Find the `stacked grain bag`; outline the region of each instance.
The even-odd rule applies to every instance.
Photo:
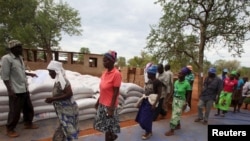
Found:
[[[42,120],[45,119],[56,118],[56,113],[55,113],[53,105],[45,103],[45,99],[52,96],[52,91],[54,84],[54,79],[50,79],[52,78],[49,76],[48,70],[36,70],[31,73],[34,73],[38,76],[36,77],[28,77],[28,81],[29,87],[30,96],[34,109],[35,114],[33,120],[36,121]]]
[[[79,110],[79,119],[80,121],[94,118],[96,113],[95,104],[97,100],[98,99],[93,98],[93,95],[96,94],[95,90],[92,88],[94,84],[94,83],[98,83],[100,82],[95,80],[97,79],[85,79],[88,78],[84,75],[82,75],[79,73],[74,72],[70,71],[66,71],[66,76],[69,80],[70,81],[73,93],[73,96],[78,106]]]
[[[66,70],[65,73],[68,80],[70,81],[73,93],[73,96],[79,108],[79,121],[83,120],[90,119],[94,118],[96,114],[95,104],[99,96],[100,89],[99,91],[100,78],[95,76],[87,75],[82,75],[76,72]],[[48,70],[36,70],[32,72],[36,74],[39,77],[28,77],[28,85],[30,93],[30,97],[33,105],[35,114],[34,121],[38,121],[44,119],[57,118],[54,108],[52,104],[45,103],[45,99],[52,96],[52,91],[54,84],[54,79],[51,79],[48,73]],[[133,106],[142,95],[143,93],[143,88],[135,84],[131,83],[122,83],[120,88],[119,105],[119,114],[124,114],[130,112],[135,112],[139,110]],[[8,104],[8,95],[7,90],[2,80],[0,80],[0,125],[5,125],[7,121],[8,113],[9,109]],[[20,120],[22,122],[22,116]]]
[[[52,104],[48,104],[44,102],[47,97],[51,97],[52,95],[52,90],[54,85],[54,81],[49,75],[47,70],[36,70],[35,73],[39,76],[37,77],[28,79],[30,83],[29,87],[31,95],[31,99],[34,107],[35,114],[34,121],[45,119],[53,118],[57,117],[54,108]],[[97,112],[92,110],[94,109],[89,110],[88,108],[94,108],[93,103],[91,107],[91,102],[95,101],[97,101],[91,97],[94,95],[94,91],[84,83],[84,80],[81,74],[79,73],[66,70],[65,74],[67,78],[70,82],[73,93],[73,97],[77,103],[79,108],[79,113],[80,119],[84,120],[89,118],[93,118],[93,112]],[[92,113],[87,113],[89,111]]]
[[[131,112],[137,112],[138,110],[139,109],[135,107],[135,104],[138,100],[143,94],[144,93],[144,89],[141,87],[133,83],[122,83],[121,87],[120,88],[120,94],[122,97],[123,101],[120,112],[119,113],[119,114],[123,114]]]
[[[7,90],[2,80],[0,78],[0,125],[5,125],[7,122],[9,108],[8,103],[8,95]]]

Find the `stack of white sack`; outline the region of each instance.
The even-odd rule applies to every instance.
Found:
[[[54,84],[54,80],[50,78],[50,77],[47,70],[37,70],[33,72],[36,73],[38,77],[30,78],[29,76],[28,82],[30,82],[29,89],[31,94],[31,98],[34,108],[35,113],[34,120],[35,121],[57,117],[54,108],[52,104],[49,104],[45,103],[45,99],[52,96],[52,91]],[[84,76],[79,73],[66,70],[65,74],[67,78],[70,82],[73,93],[73,97],[77,103],[79,108],[80,118],[84,120],[89,118],[89,113],[83,112],[84,110],[89,111],[89,109],[87,109],[95,106],[92,106],[88,105],[91,100],[96,100],[91,97],[94,95],[94,92],[89,86],[85,85],[85,82],[83,77]],[[91,117],[94,117],[92,116],[93,112],[91,112]],[[87,115],[81,115],[82,113]]]
[[[79,114],[80,120],[84,120],[94,118],[96,114],[95,104],[99,96],[100,89],[99,91],[100,78],[95,76],[87,75],[82,75],[79,73],[66,70],[66,78],[70,81],[73,92],[73,96],[79,108]],[[52,91],[54,84],[54,80],[50,78],[49,73],[48,75],[48,70],[36,70],[32,72],[37,74],[38,77],[28,77],[28,81],[31,101],[34,107],[35,116],[34,117],[34,121],[38,121],[44,119],[57,118],[54,108],[52,104],[45,103],[45,99],[52,96]],[[130,112],[135,112],[139,110],[133,106],[142,95],[143,93],[143,88],[135,84],[131,83],[122,83],[120,88],[119,103],[119,114],[122,114]],[[7,90],[2,80],[0,80],[0,125],[5,125],[7,121],[8,113],[9,110],[8,105],[8,95]],[[19,120],[22,121],[22,118]]]
[[[95,82],[98,83],[93,79],[92,81],[91,79],[87,80],[85,79],[84,75],[82,75],[79,73],[74,72],[70,71],[67,70],[66,72],[66,76],[69,81],[70,81],[72,90],[73,92],[73,96],[75,100],[87,98],[91,98],[95,93],[91,86],[86,84],[87,81]]]
[[[142,97],[143,93],[144,93],[144,89],[138,85],[133,83],[122,83],[122,84],[120,88],[120,95],[123,97],[124,101],[121,106],[121,108],[119,114],[123,114],[132,112],[136,112],[139,110],[137,109],[139,108],[135,107],[135,103],[137,102],[140,97]]]
[[[36,77],[28,77],[28,81],[29,87],[30,96],[34,109],[35,114],[34,117],[33,121],[37,121],[45,119],[55,118],[56,116],[53,105],[45,103],[45,99],[52,96],[52,91],[54,84],[54,79],[50,79],[52,78],[49,76],[48,70],[36,70],[31,72],[34,73],[38,76]]]
[[[2,80],[0,80],[0,125],[5,125],[7,122],[9,108],[8,103],[8,95],[7,90]]]

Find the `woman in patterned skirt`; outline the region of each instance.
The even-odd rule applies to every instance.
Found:
[[[53,136],[53,141],[73,141],[78,139],[79,129],[78,123],[79,121],[79,112],[77,104],[73,98],[73,93],[72,91],[70,82],[65,77],[65,73],[61,62],[55,61],[51,61],[47,68],[52,79],[55,79],[55,82],[52,94],[54,96],[46,98],[45,101],[47,103],[53,103],[55,110],[59,120],[59,126],[56,130]]]
[[[187,67],[185,67],[181,69],[181,70],[178,74],[178,80],[175,81],[174,86],[174,92],[172,106],[172,113],[170,121],[170,130],[164,134],[167,136],[171,136],[174,135],[174,131],[181,128],[181,124],[180,124],[182,112],[188,104],[188,100],[190,96],[191,92],[191,86],[189,82],[185,78],[186,75],[188,74],[189,70]]]
[[[120,133],[120,129],[119,120],[117,109],[118,104],[119,90],[121,83],[122,79],[121,74],[117,68],[114,65],[116,61],[117,57],[117,53],[114,51],[108,51],[110,52],[104,54],[103,63],[103,64],[106,69],[106,71],[102,74],[100,84],[100,96],[96,103],[95,107],[97,110],[97,114],[94,121],[94,129],[95,129],[101,132],[105,133],[105,141],[113,141],[117,139],[117,137],[116,133]]]

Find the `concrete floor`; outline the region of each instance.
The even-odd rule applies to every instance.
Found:
[[[164,133],[169,130],[169,119],[159,120],[153,123],[153,136],[148,140],[155,141],[207,141],[208,131],[207,125],[203,125],[202,123],[195,123],[194,120],[198,115],[190,115],[188,116],[183,116],[181,122],[182,128],[176,131],[174,136],[166,137]],[[26,130],[22,129],[22,124],[18,124],[17,131],[22,135],[17,138],[11,139],[5,135],[5,127],[0,127],[0,141],[49,141],[54,132],[54,130],[57,126],[57,122],[56,119],[45,120],[36,122],[41,128],[34,130]],[[217,112],[214,110],[211,111],[210,118],[208,122],[209,125],[227,125],[231,124],[236,125],[250,125],[250,110],[246,110],[242,109],[240,113],[236,113],[228,112],[225,117],[216,117],[213,115]],[[121,132],[118,136],[117,141],[142,141],[141,136],[144,132],[138,124],[131,126],[122,128]],[[80,136],[78,140],[81,141],[104,141],[104,135],[98,132],[97,133]],[[93,120],[81,121],[80,126],[82,130],[91,128],[92,126]],[[129,113],[131,114],[122,115],[120,119],[123,121],[128,119],[132,119],[135,117],[135,113]]]
[[[164,136],[165,132],[169,130],[169,119],[161,120],[157,121],[153,123],[153,136],[148,140],[155,141],[207,141],[208,139],[208,130],[207,125],[203,125],[203,124],[198,122],[198,123],[194,122],[194,119],[197,118],[197,115],[188,115],[190,116],[186,116],[182,117],[181,124],[182,126],[180,130],[176,130],[174,136]],[[211,125],[249,125],[249,129],[250,127],[250,111],[248,110],[243,110],[239,113],[236,113],[228,112],[225,117],[217,117],[213,115],[217,112],[213,110],[210,117],[208,124]],[[119,136],[118,140],[121,141],[142,141],[141,136],[144,132],[140,127],[139,125],[134,125],[134,126],[122,128],[122,130]],[[80,138],[79,141],[104,141],[104,135],[99,133],[98,134],[88,135]]]

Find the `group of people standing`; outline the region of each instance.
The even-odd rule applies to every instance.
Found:
[[[175,130],[181,129],[181,117],[182,113],[187,107],[191,107],[192,89],[195,76],[192,71],[192,66],[184,66],[178,73],[176,82],[174,79],[174,75],[169,64],[165,65],[161,64],[155,65],[152,63],[148,63],[145,69],[145,77],[144,96],[139,106],[135,120],[145,132],[141,137],[144,141],[152,136],[152,130],[153,122],[160,116],[165,117],[168,113],[170,104],[172,108],[171,118],[169,123],[170,129],[164,134],[168,136],[174,135]],[[26,75],[33,77],[39,77],[35,74],[26,72],[24,63],[22,57],[22,45],[20,41],[16,40],[9,41],[9,53],[2,57],[2,65],[1,76],[8,91],[9,99],[9,109],[8,120],[6,126],[6,134],[10,137],[15,137],[20,136],[15,130],[20,118],[21,113],[23,113],[23,121],[25,129],[36,129],[39,127],[32,122],[34,115],[34,110],[30,98]],[[231,104],[233,104],[234,112],[239,112],[243,102],[245,93],[247,93],[249,88],[244,89],[244,84],[248,81],[247,77],[240,78],[240,74],[235,71],[230,72],[227,78],[227,69],[223,70],[222,79],[216,75],[216,68],[212,67],[208,70],[208,74],[203,83],[203,88],[200,95],[198,105],[198,117],[195,122],[203,121],[203,124],[207,124],[211,108],[214,106],[218,109],[216,116],[220,116],[224,117],[228,110]],[[118,138],[117,133],[120,133],[119,117],[118,112],[118,103],[119,91],[122,81],[122,77],[120,71],[114,66],[117,59],[117,53],[114,51],[110,51],[104,54],[103,63],[105,70],[100,79],[100,96],[95,105],[97,112],[93,124],[93,128],[101,132],[105,133],[105,141],[113,141]],[[47,67],[48,72],[51,78],[56,80],[55,81],[51,97],[46,98],[45,102],[54,106],[59,122],[59,126],[56,130],[53,137],[53,141],[73,141],[78,139],[79,131],[79,112],[78,107],[74,99],[70,81],[66,78],[65,71],[61,62],[52,60]],[[205,106],[205,114],[202,113]]]
[[[192,67],[188,66],[181,69],[178,73],[178,78],[174,83],[174,74],[171,72],[169,63],[163,67],[163,64],[153,65],[152,63],[148,63],[146,66],[144,75],[148,78],[145,82],[145,95],[147,96],[142,102],[140,106],[135,120],[139,123],[140,127],[146,132],[140,137],[144,140],[149,139],[152,135],[152,127],[153,123],[158,117],[160,115],[163,117],[167,115],[169,105],[172,105],[172,111],[170,123],[170,130],[165,133],[166,136],[174,135],[174,131],[181,128],[181,115],[183,111],[187,106],[191,105],[191,99],[192,85],[194,80],[194,76],[192,72]],[[156,99],[152,102],[150,95],[155,94],[157,95]]]
[[[164,134],[167,136],[171,136],[175,134],[175,130],[181,129],[181,117],[182,113],[187,106],[191,107],[192,91],[193,84],[195,76],[192,72],[192,66],[188,65],[188,66],[182,68],[178,73],[178,77],[176,81],[173,81],[173,73],[167,73],[170,68],[169,63],[165,67],[165,71],[162,69],[164,68],[162,64],[154,65],[150,63],[145,69],[148,80],[145,83],[145,94],[150,96],[146,97],[140,107],[136,117],[136,120],[145,132],[142,136],[142,140],[149,139],[152,135],[152,125],[159,115],[166,116],[168,110],[167,105],[171,103],[172,107],[172,111],[171,118],[169,123],[170,129]],[[213,107],[217,109],[215,116],[219,116],[224,117],[228,111],[231,106],[233,107],[233,113],[239,112],[245,98],[250,89],[249,85],[245,85],[248,81],[247,77],[240,78],[240,73],[236,71],[231,71],[229,74],[227,69],[224,69],[221,77],[217,76],[217,72],[215,66],[208,69],[208,73],[203,82],[203,88],[199,96],[198,107],[198,117],[193,121],[198,122],[202,121],[203,125],[207,125],[209,117],[210,112]],[[153,94],[158,94],[157,98],[153,104],[152,103],[150,97]]]
[[[33,77],[38,77],[36,74],[27,72],[22,57],[22,43],[17,40],[10,40],[8,46],[9,52],[1,58],[2,64],[1,77],[7,89],[9,98],[9,109],[8,118],[6,126],[6,135],[12,138],[20,136],[15,130],[15,129],[20,119],[21,113],[23,114],[24,129],[36,129],[40,127],[33,123],[34,109],[30,97],[27,80],[27,75]],[[55,79],[54,86],[50,97],[45,98],[45,102],[53,105],[59,121],[59,125],[54,134],[52,140],[55,141],[73,141],[78,139],[79,133],[79,111],[78,106],[73,97],[73,94],[70,82],[65,75],[65,71],[61,62],[52,60],[47,67],[48,73],[52,79]],[[101,77],[100,86],[100,96],[95,106],[97,113],[92,127],[97,130],[105,133],[105,141],[114,141],[118,136],[115,134],[120,132],[119,119],[117,109],[118,104],[119,90],[122,80],[121,73],[114,65],[117,58],[117,53],[114,51],[110,51],[104,54],[103,64],[106,69]]]
[[[213,67],[208,70],[208,75],[204,80],[203,84],[203,88],[199,98],[198,107],[198,118],[193,121],[198,122],[202,121],[204,123],[202,124],[207,124],[210,112],[213,106],[217,109],[217,113],[214,115],[224,117],[229,110],[232,105],[233,109],[233,113],[240,112],[240,108],[242,107],[244,99],[246,98],[247,93],[249,90],[248,86],[244,85],[248,82],[248,77],[246,77],[240,78],[240,73],[234,70],[229,73],[227,69],[223,69],[221,76],[217,76],[216,73],[216,68]],[[204,113],[203,112],[203,108],[204,110],[205,108]]]

